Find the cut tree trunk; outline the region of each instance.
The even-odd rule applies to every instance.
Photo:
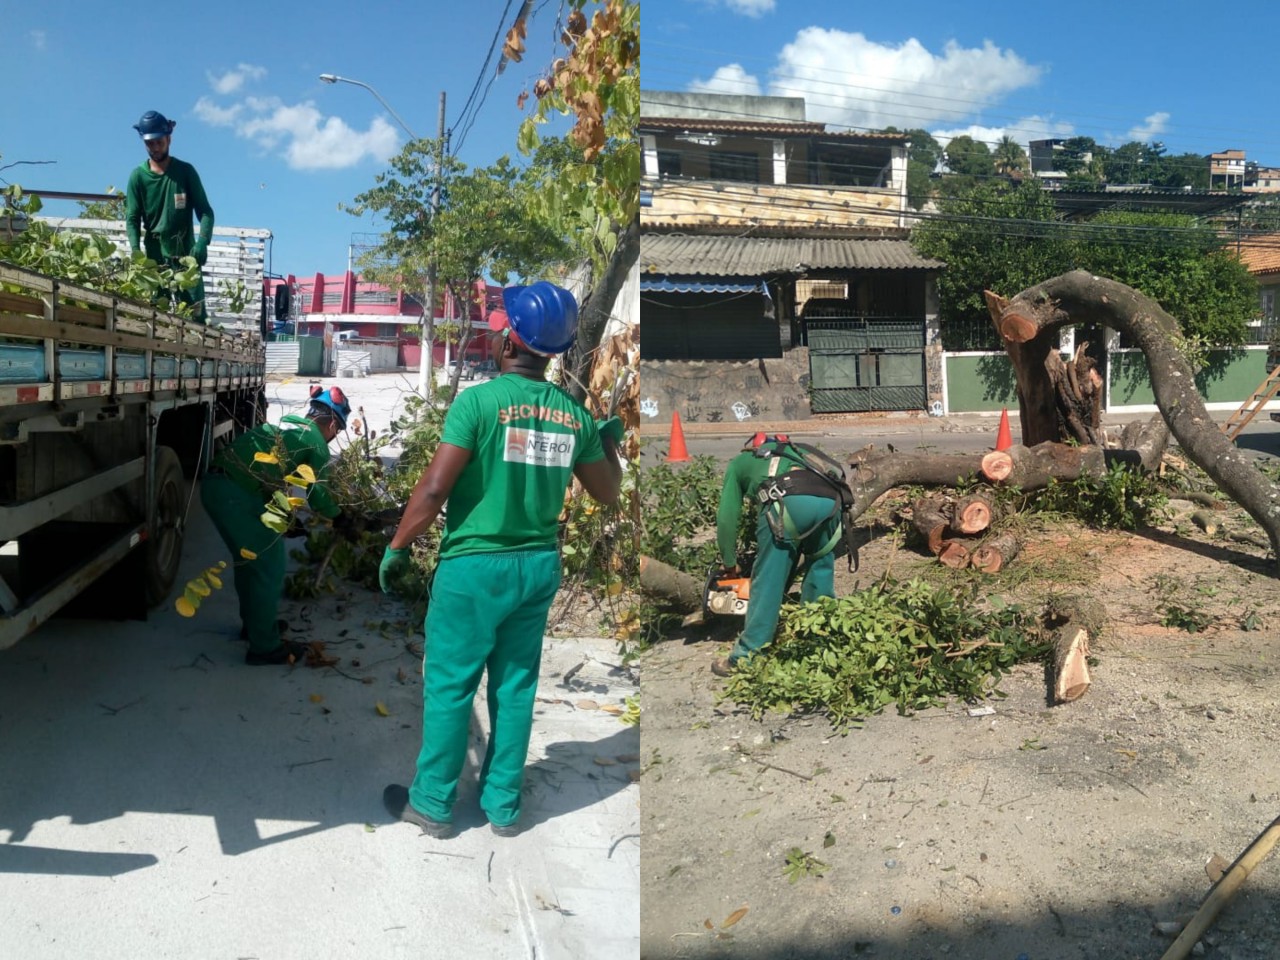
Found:
[[[1020,543],[1012,533],[1006,531],[994,535],[982,543],[972,554],[971,565],[986,573],[997,573],[1018,555]]]
[[[939,561],[946,566],[956,569],[964,568],[970,564],[971,556],[968,546],[961,541],[953,540],[943,540],[938,556]]]
[[[952,526],[958,532],[969,535],[981,533],[990,526],[992,519],[992,506],[990,500],[981,494],[971,494],[960,499],[954,504]]]
[[[1198,510],[1191,514],[1191,522],[1208,535],[1212,536],[1218,531],[1219,527],[1218,519],[1210,510]]]
[[[949,521],[943,510],[944,504],[941,498],[927,497],[915,501],[912,512],[912,521],[915,528],[923,537],[931,553],[936,555],[940,552]]]
[[[1144,352],[1156,403],[1182,450],[1263,527],[1280,564],[1280,487],[1270,481],[1222,432],[1207,410],[1194,382],[1194,372],[1175,345],[1180,338],[1179,323],[1153,300],[1123,284],[1078,269],[1022,291],[1009,301],[987,299],[993,318],[1013,357],[1015,348],[1022,354],[1037,352],[1046,345],[1056,345],[1058,328],[1068,324],[1093,323],[1119,329]],[[1045,439],[1039,419],[1029,425],[1027,408],[1022,410],[1024,443]],[[1015,370],[1023,370],[1015,358]],[[1019,372],[1020,396],[1023,379]]]
[[[649,557],[641,556],[639,566],[641,590],[668,601],[676,608],[691,611],[700,609],[704,600],[704,584],[692,576],[670,565]]]
[[[1053,698],[1056,703],[1065,703],[1079,699],[1091,685],[1091,681],[1087,659],[1089,655],[1089,631],[1082,626],[1069,623],[1056,632],[1054,638],[1053,685]]]

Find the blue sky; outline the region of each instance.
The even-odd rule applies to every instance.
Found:
[[[271,267],[277,274],[345,271],[352,234],[377,231],[377,225],[337,209],[370,186],[408,135],[370,92],[353,84],[322,84],[317,75],[329,72],[370,84],[417,136],[436,135],[440,91],[447,92],[446,126],[454,129],[455,154],[468,165],[485,166],[504,153],[517,157],[518,94],[531,86],[563,48],[555,44],[557,4],[533,2],[524,59],[494,76],[503,40],[521,0],[476,0],[470,3],[298,2],[247,3],[242,0],[158,6],[114,0],[0,0],[8,94],[0,100],[0,166],[20,161],[55,161],[0,170],[0,179],[32,188],[90,192],[125,188],[130,170],[146,158],[133,124],[151,108],[177,121],[170,153],[197,166],[220,225],[271,229],[274,236]],[[480,89],[493,82],[464,139],[460,116],[499,28],[498,44]],[[46,212],[71,216],[75,204],[47,205]]]
[[[1047,136],[1087,136],[1112,147],[1132,140],[1164,142],[1168,153],[1210,153],[1225,149],[1245,149],[1249,160],[1280,167],[1280,130],[1275,126],[1280,79],[1276,66],[1276,37],[1280,35],[1280,7],[1262,3],[1245,10],[1184,2],[979,3],[950,0],[869,3],[823,0],[644,0],[642,74],[644,88],[805,96],[809,119],[852,128],[923,127],[941,140],[964,133],[994,144],[1006,133],[1022,143]]]

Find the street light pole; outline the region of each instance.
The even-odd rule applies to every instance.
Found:
[[[413,140],[419,139],[416,135],[377,91],[370,85],[361,81],[332,74],[327,73],[319,75],[320,80],[328,84],[335,84],[339,82],[347,83],[361,87],[370,92],[394,118]]]
[[[433,381],[434,307],[437,276],[437,262],[433,236],[427,275],[422,329],[418,393],[425,399],[429,399],[431,385]],[[443,170],[446,102],[446,94],[443,90],[440,95],[437,143],[435,161],[436,168],[431,200],[432,230],[440,206]],[[328,73],[318,75],[321,81],[328,84],[343,82],[362,87],[372,94],[395,119],[413,140],[419,140],[417,136],[373,87],[361,81]]]

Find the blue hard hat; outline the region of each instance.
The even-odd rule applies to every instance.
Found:
[[[540,281],[528,286],[514,286],[503,289],[503,302],[512,332],[532,351],[547,356],[563,353],[574,343],[577,329],[577,302],[568,290],[546,281]]]
[[[170,135],[176,125],[176,121],[170,121],[162,114],[157,111],[147,111],[134,126],[144,141],[156,139]]]
[[[313,388],[311,394],[311,403],[313,408],[317,405],[323,406],[336,415],[340,422],[340,426],[345,430],[351,411],[351,406],[341,388],[335,386],[324,390]]]

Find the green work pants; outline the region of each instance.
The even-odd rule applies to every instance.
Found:
[[[265,501],[260,494],[249,492],[222,474],[207,473],[201,483],[201,501],[232,556],[232,565],[241,621],[247,632],[250,650],[257,653],[267,653],[278,648],[281,642],[277,622],[278,605],[283,593],[286,571],[286,550],[283,537],[267,528],[260,520]],[[255,559],[247,560],[240,555],[243,547],[257,555]]]
[[[757,526],[757,555],[752,568],[749,600],[743,630],[730,655],[730,661],[735,662],[760,649],[773,640],[782,603],[804,557],[817,553],[826,547],[839,526],[840,518],[836,502],[829,498],[794,495],[785,498],[786,509],[798,534],[817,527],[797,541],[775,539],[764,510],[777,510],[776,505],[762,508]],[[802,584],[801,599],[806,602],[834,595],[834,551],[829,551],[807,566]]]
[[[425,624],[423,734],[416,775],[410,790],[411,805],[435,821],[452,822],[457,785],[466,757],[472,703],[486,667],[490,734],[480,777],[480,805],[491,823],[505,827],[519,818],[521,789],[531,730],[543,640],[549,609],[561,581],[560,557],[553,548],[458,556],[442,559],[435,572]]]

